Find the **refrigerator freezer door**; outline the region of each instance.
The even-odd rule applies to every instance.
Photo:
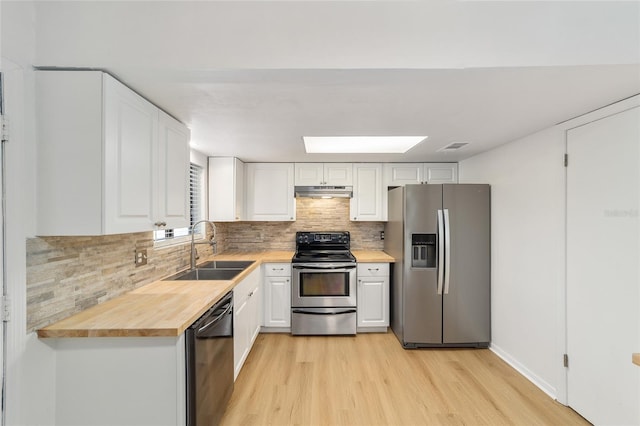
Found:
[[[490,267],[491,263],[490,254],[491,249],[490,238],[490,185],[469,185],[465,184],[451,185],[444,184],[443,189],[443,207],[449,211],[450,252],[450,268],[445,272],[449,279],[448,294],[443,295],[443,344],[460,344],[479,343],[482,347],[490,342],[490,306]]]
[[[405,258],[404,267],[404,290],[403,295],[404,301],[403,320],[404,330],[403,343],[407,346],[425,344],[440,344],[442,340],[442,296],[438,295],[437,268],[411,268],[411,262]],[[436,234],[438,225],[438,211],[442,205],[442,185],[406,185],[405,190],[405,208],[404,249],[405,253],[411,253],[412,234]]]

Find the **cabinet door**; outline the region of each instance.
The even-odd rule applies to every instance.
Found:
[[[391,187],[403,186],[409,184],[419,184],[423,182],[423,167],[422,163],[386,163],[384,166],[384,181],[385,187],[393,186]]]
[[[458,183],[458,163],[424,163],[424,175],[423,179],[424,183],[431,184]]]
[[[105,154],[104,175],[104,230],[106,234],[126,233],[153,230],[154,198],[154,167],[153,162],[158,136],[158,109],[111,77],[105,74],[103,79],[104,89],[104,150]]]
[[[246,186],[247,220],[258,221],[295,221],[294,174],[294,163],[247,163],[246,168]]]
[[[236,379],[250,350],[249,323],[249,309],[248,298],[244,297],[234,302],[234,321],[233,325],[234,337],[234,380]]]
[[[244,172],[244,163],[237,158],[229,157],[209,157],[208,161],[209,175],[209,220],[216,221],[239,221],[243,219]]]
[[[357,302],[357,323],[358,327],[387,327],[389,324],[389,276],[382,277],[358,277]]]
[[[351,221],[379,221],[383,220],[382,208],[383,206],[382,198],[383,194],[382,187],[382,165],[378,163],[359,163],[353,165],[354,179],[354,192],[350,207]]]
[[[190,219],[189,206],[190,201],[189,197],[190,153],[189,143],[190,135],[189,130],[182,124],[160,110],[159,115],[158,160],[155,164],[158,170],[157,177],[158,210],[155,218],[157,226],[161,222],[167,224],[162,226],[170,229],[188,227]]]
[[[264,327],[290,327],[291,311],[291,286],[290,277],[279,277],[269,276],[265,278],[264,311]]]
[[[348,186],[353,185],[353,163],[324,163],[324,184],[332,186]]]
[[[255,340],[259,334],[262,321],[262,295],[260,282],[256,281],[255,285],[249,295],[248,304],[249,316],[248,339],[249,352],[252,347]]]
[[[295,171],[295,185],[304,186],[316,186],[324,184],[324,171],[322,163],[295,163],[294,167]]]

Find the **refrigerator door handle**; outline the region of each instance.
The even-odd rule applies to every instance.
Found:
[[[437,213],[437,221],[438,233],[437,237],[438,241],[438,249],[437,256],[438,260],[437,283],[437,295],[443,295],[444,272],[445,248],[444,246],[445,242],[444,237],[445,233],[444,228],[444,223],[443,210],[439,209]]]
[[[450,278],[450,274],[451,268],[450,269],[451,258],[451,244],[450,231],[449,210],[444,208],[444,228],[445,250],[445,264],[444,271],[445,269],[444,280],[444,294],[449,294]]]

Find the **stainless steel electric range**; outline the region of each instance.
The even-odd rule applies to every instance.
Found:
[[[346,231],[340,232],[296,232],[296,252],[292,260],[293,275],[292,280],[292,303],[291,330],[293,335],[356,335],[356,261],[350,250],[350,234]]]

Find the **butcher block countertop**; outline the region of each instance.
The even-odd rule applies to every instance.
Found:
[[[395,259],[386,253],[382,251],[372,250],[352,250],[352,254],[356,257],[357,262],[364,263],[394,263]]]
[[[290,262],[294,253],[290,251],[274,251],[234,252],[230,251],[207,258],[201,261],[220,260],[255,260],[254,264],[249,267],[232,280],[198,281],[157,281],[95,306],[37,331],[38,337],[44,338],[93,337],[177,337],[214,304],[263,263]],[[380,251],[356,251],[352,251],[359,262],[393,262],[393,258]]]
[[[640,353],[633,353],[632,356],[632,362],[635,364],[640,366]]]

